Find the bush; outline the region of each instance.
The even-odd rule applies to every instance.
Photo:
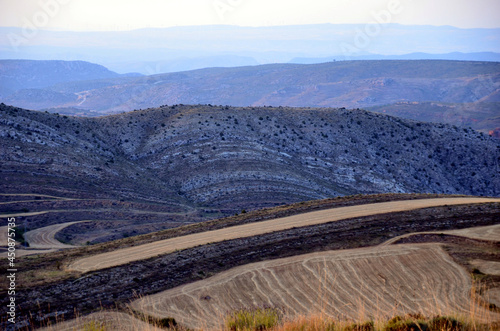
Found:
[[[29,247],[29,243],[25,240],[24,235],[25,231],[25,227],[20,226],[16,226],[15,228],[14,226],[14,232],[15,234],[14,239],[22,245],[22,246]]]
[[[229,330],[236,331],[256,331],[267,330],[276,326],[280,323],[281,319],[281,314],[277,309],[267,308],[260,309],[248,310],[240,310],[233,313],[226,319],[226,326]]]
[[[424,331],[428,330],[427,322],[421,319],[413,319],[408,317],[404,318],[400,317],[401,316],[396,316],[387,322],[387,324],[383,330],[386,331]]]
[[[455,319],[450,317],[436,316],[429,322],[429,331],[459,331],[464,329],[464,325]]]
[[[312,319],[300,320],[284,325],[282,329],[278,328],[281,331],[336,331],[335,323],[331,320],[325,319],[319,318],[321,319],[316,319]]]
[[[158,320],[157,325],[161,327],[168,328],[175,328],[177,325],[176,319],[169,317],[165,318],[161,318],[163,319]]]
[[[362,324],[353,324],[344,328],[343,331],[374,331],[375,329],[373,320]]]

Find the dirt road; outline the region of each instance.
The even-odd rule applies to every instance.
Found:
[[[476,239],[494,241],[500,241],[500,223],[492,226],[476,227],[457,230],[439,231],[431,231],[410,233],[395,237],[388,240],[378,246],[389,246],[402,239],[410,237],[417,235],[426,234],[445,234],[458,236]]]
[[[346,219],[395,212],[399,212],[417,209],[450,205],[470,204],[494,202],[500,202],[500,199],[480,198],[439,198],[437,199],[430,199],[399,201],[395,201],[337,208],[312,212],[281,218],[260,222],[253,223],[179,237],[133,247],[121,249],[80,259],[73,262],[67,269],[71,270],[85,272],[107,268],[145,259],[179,250],[215,242],[245,237],[249,237],[277,231],[281,231],[297,227],[302,227]]]
[[[56,249],[73,248],[77,246],[64,244],[59,241],[55,238],[56,233],[69,226],[75,224],[80,223],[86,221],[76,221],[53,225],[41,228],[26,232],[24,235],[25,240],[29,243],[29,248],[48,249]]]
[[[0,229],[0,246],[3,247],[7,247],[8,243],[8,226],[1,226]]]

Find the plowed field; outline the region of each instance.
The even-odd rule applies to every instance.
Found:
[[[212,328],[221,326],[222,316],[239,308],[271,306],[280,307],[288,314],[293,316],[311,313],[321,313],[341,319],[355,319],[372,316],[392,316],[405,313],[420,312],[426,315],[450,312],[466,313],[478,309],[471,299],[471,279],[467,272],[459,266],[436,244],[389,246],[317,253],[251,264],[235,268],[207,279],[143,298],[133,303],[132,307],[157,317],[174,317],[177,321],[190,328]]]

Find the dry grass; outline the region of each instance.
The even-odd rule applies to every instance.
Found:
[[[345,319],[333,318],[323,313],[294,316],[285,316],[280,309],[272,308],[257,308],[253,309],[243,309],[229,313],[225,316],[219,316],[224,323],[220,327],[212,328],[205,326],[198,329],[208,331],[261,331],[265,330],[272,331],[496,331],[500,329],[500,324],[483,315],[479,315],[475,312],[449,314],[445,315],[433,314],[425,316],[419,313],[400,315],[389,317],[379,315],[364,317],[364,311],[359,311],[359,318],[351,319]],[[41,331],[156,331],[168,329],[175,331],[187,331],[191,330],[182,326],[172,325],[166,327],[157,321],[149,320],[144,315],[131,312],[127,314],[118,312],[107,312],[103,311],[69,321],[56,323],[41,329]]]
[[[128,314],[121,312],[102,311],[67,321],[60,321],[39,330],[44,331],[124,331],[160,331],[164,329],[141,319],[139,315]]]
[[[475,295],[470,275],[453,261],[437,244],[423,244],[376,247],[350,250],[316,253],[247,265],[229,270],[213,277],[143,298],[132,303],[133,309],[159,317],[173,317],[181,324],[194,329],[206,328],[213,329],[221,328],[221,316],[235,309],[244,309],[248,307],[279,307],[291,318],[320,313],[337,320],[368,320],[374,315],[386,320],[392,316],[418,312],[428,315],[440,314],[473,313],[477,320],[500,319],[500,315],[491,313],[478,305],[471,295]]]
[[[42,330],[47,331],[107,331],[111,330],[136,331],[162,330],[164,325],[177,325],[173,328],[177,331],[200,330],[223,331],[372,331],[408,331],[412,330],[439,331],[491,331],[500,330],[500,315],[487,310],[487,304],[479,294],[478,285],[467,276],[469,287],[465,291],[466,303],[457,304],[454,300],[463,300],[458,294],[451,295],[446,283],[453,279],[436,283],[436,276],[441,275],[448,277],[457,272],[446,261],[436,261],[444,265],[445,271],[437,270],[427,278],[422,279],[421,288],[430,290],[420,295],[426,301],[413,310],[409,308],[409,302],[404,302],[404,293],[391,293],[392,297],[399,299],[391,306],[384,305],[382,301],[377,301],[381,308],[374,310],[364,298],[358,297],[343,307],[333,300],[323,284],[308,284],[311,290],[318,286],[313,295],[314,301],[309,302],[310,307],[317,307],[304,313],[289,307],[274,305],[258,306],[243,301],[245,297],[254,297],[254,293],[237,279],[237,273],[228,276],[237,284],[233,287],[243,295],[234,298],[230,286],[222,296],[224,300],[241,301],[241,308],[228,309],[224,311],[204,313],[199,324],[194,327],[181,318],[175,320],[172,315],[157,316],[149,310],[142,312],[130,309],[127,313],[104,311],[53,325]],[[203,292],[207,296],[201,297],[184,288],[178,289],[180,293],[192,298],[196,306],[187,306],[175,296],[168,302],[181,305],[187,315],[192,309],[205,309],[209,302],[216,299],[211,292]],[[350,257],[362,265],[367,254],[359,254],[363,249],[357,249],[342,258]],[[273,265],[272,261],[262,263],[269,270],[279,270],[286,273],[284,261]],[[432,250],[436,249],[440,250],[439,245],[402,245],[382,248],[404,250],[406,246],[417,246]],[[394,271],[394,281],[401,276],[403,282],[411,281],[412,273]],[[307,254],[314,259],[306,259],[301,264],[311,266],[311,261],[315,259],[324,265],[326,261],[317,254]],[[423,268],[416,255],[411,255],[407,261],[413,261],[417,270]],[[351,272],[350,278],[360,278],[359,270],[354,270],[345,264],[347,270]],[[342,315],[330,313],[332,309],[348,309],[351,313]],[[158,302],[146,309],[169,310]],[[378,270],[383,263],[377,263],[377,256],[369,256],[374,262],[373,270]],[[327,282],[327,275],[322,276],[318,268],[318,282]],[[353,286],[346,294],[356,297],[357,293]],[[293,293],[294,288],[288,284],[279,284]],[[375,284],[371,284],[372,288],[359,290],[382,290]],[[397,258],[397,254],[389,255],[385,252],[389,260]],[[137,300],[151,303],[148,297]],[[429,256],[423,253],[421,258],[429,260]],[[215,325],[209,319],[216,319],[219,323]],[[300,296],[294,293],[293,299],[297,300]],[[465,284],[457,284],[455,291]],[[221,284],[222,279],[216,279],[216,283]],[[258,282],[255,278],[249,277],[254,282]],[[383,250],[377,254],[385,255]],[[337,252],[342,255],[347,252]],[[424,269],[424,274],[430,270]],[[412,275],[417,278],[422,275]],[[331,288],[336,291],[340,288]],[[280,283],[278,278],[276,284]],[[296,285],[301,286],[303,282]]]

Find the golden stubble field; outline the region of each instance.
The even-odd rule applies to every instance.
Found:
[[[303,227],[347,219],[366,216],[440,206],[495,202],[499,202],[499,199],[469,197],[471,198],[448,198],[394,201],[337,208],[317,211],[259,222],[230,227],[212,231],[203,232],[122,249],[78,259],[68,266],[68,270],[83,272],[87,272],[116,266],[173,252],[177,250],[189,248],[210,243],[239,238],[255,236],[276,231],[281,231],[298,227]]]
[[[238,308],[261,307],[280,307],[288,316],[323,314],[338,319],[348,319],[352,320],[391,317],[395,315],[418,312],[428,315],[457,313],[489,320],[500,318],[480,308],[473,298],[473,283],[469,274],[452,260],[439,244],[413,244],[405,245],[381,246],[351,250],[322,252],[251,264],[235,268],[207,279],[139,299],[131,304],[133,309],[158,317],[173,317],[188,328],[219,329],[222,325],[224,316]]]

